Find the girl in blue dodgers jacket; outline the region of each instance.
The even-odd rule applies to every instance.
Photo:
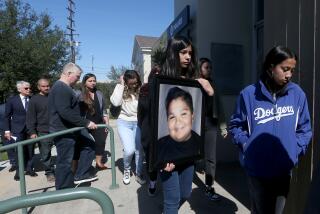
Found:
[[[297,84],[290,82],[293,73],[296,65],[297,57],[292,51],[285,47],[277,46],[270,50],[266,57],[264,64],[263,71],[259,82],[249,86],[242,90],[238,98],[236,109],[231,118],[230,125],[230,131],[233,136],[234,142],[240,147],[240,161],[244,167],[248,175],[248,179],[251,202],[251,213],[282,213],[289,190],[291,174],[292,168],[297,164],[299,156],[305,153],[312,134],[311,130],[310,119],[306,97],[304,92]]]

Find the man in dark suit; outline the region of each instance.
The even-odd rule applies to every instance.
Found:
[[[16,86],[19,94],[8,99],[6,103],[5,110],[4,131],[5,129],[4,137],[6,140],[5,144],[10,144],[16,142],[22,141],[27,139],[26,117],[26,113],[28,108],[28,104],[30,97],[31,92],[30,83],[23,81],[18,81]],[[26,175],[34,176],[38,176],[33,169],[33,165],[32,160],[34,152],[33,149],[33,145],[29,145],[24,147],[24,153],[26,169]],[[7,152],[12,166],[9,171],[13,171],[16,170],[16,173],[14,177],[15,180],[19,180],[19,176],[17,168],[18,166],[18,158],[16,152],[13,150]]]

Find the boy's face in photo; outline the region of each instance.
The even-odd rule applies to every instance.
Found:
[[[179,142],[183,142],[187,140],[191,137],[193,114],[190,109],[190,108],[183,99],[179,98],[172,100],[168,107],[168,115],[167,119],[168,123],[169,134],[175,141]]]

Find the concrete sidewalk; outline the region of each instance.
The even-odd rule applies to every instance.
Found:
[[[213,202],[207,199],[204,195],[204,175],[199,173],[195,175],[192,194],[190,199],[182,205],[178,213],[193,213],[205,214],[218,213],[224,214],[233,213],[240,213],[242,214],[249,213],[249,200],[246,182],[244,172],[236,162],[229,164],[218,164],[215,186],[216,191],[223,196],[222,200],[218,202]],[[102,190],[107,193],[112,200],[115,208],[115,213],[120,214],[160,214],[163,207],[163,198],[159,181],[157,195],[152,198],[147,195],[147,185],[139,185],[132,176],[130,185],[122,184],[122,171],[123,167],[122,158],[122,147],[116,130],[115,121],[111,121],[111,126],[114,127],[115,134],[116,162],[116,170],[118,189],[110,190],[111,180],[111,170],[98,171],[99,180],[92,183],[91,186]],[[29,213],[42,214],[72,214],[91,213],[89,214],[101,213],[101,209],[95,202],[84,199],[74,201],[40,206],[28,209]],[[9,163],[6,161],[0,163],[0,174],[1,178],[0,185],[0,200],[11,198],[20,195],[19,182],[13,180],[14,172],[9,173]],[[47,182],[41,167],[36,167],[39,177],[34,177],[26,176],[27,194],[51,191],[55,191],[54,184]],[[109,151],[109,141],[106,146],[106,150]],[[18,210],[10,213],[22,213]],[[107,164],[110,168],[110,157]]]

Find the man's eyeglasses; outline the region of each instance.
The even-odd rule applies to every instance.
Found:
[[[27,87],[23,89],[27,90],[31,90],[30,89],[29,87]]]

